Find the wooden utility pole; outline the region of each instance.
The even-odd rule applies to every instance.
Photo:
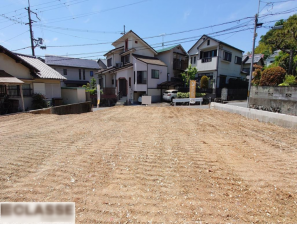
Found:
[[[253,69],[254,59],[255,43],[257,35],[256,31],[258,24],[258,20],[260,5],[260,0],[259,0],[258,7],[258,12],[255,16],[254,32],[253,37],[253,42],[252,51],[251,62],[249,78],[248,91],[247,98],[248,96],[247,101],[247,108],[249,108],[250,96],[251,83],[253,76]]]

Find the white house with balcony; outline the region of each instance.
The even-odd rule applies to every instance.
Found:
[[[116,47],[105,54],[107,61],[107,68],[97,72],[99,80],[103,87],[103,98],[108,98],[108,96],[115,96],[120,99],[123,99],[129,103],[137,102],[139,96],[144,95],[148,95],[152,96],[152,101],[156,102],[160,100],[162,94],[160,89],[158,89],[158,84],[167,81],[167,65],[155,56],[158,53],[148,44],[135,33],[131,30],[111,44]]]
[[[223,88],[229,81],[229,79],[245,79],[245,76],[241,75],[241,69],[242,55],[243,51],[226,43],[211,37],[207,35],[203,35],[190,49],[188,52],[189,56],[189,62],[192,66],[197,68],[198,72],[197,77],[197,81],[200,82],[201,77],[205,75],[210,78],[209,81],[209,88],[218,89]]]

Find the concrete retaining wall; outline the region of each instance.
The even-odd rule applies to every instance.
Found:
[[[259,110],[247,108],[240,107],[236,106],[217,103],[212,102],[210,107],[212,108],[210,109],[216,109],[238,114],[239,114],[247,118],[254,119],[256,119],[261,122],[272,123],[276,125],[281,126],[287,128],[297,129],[297,116],[294,116],[277,113],[270,112]]]
[[[277,112],[285,114],[297,116],[297,87],[280,87],[258,86],[253,86],[251,89],[250,104],[250,108],[259,109],[272,112]]]
[[[59,106],[48,108],[36,110],[29,111],[29,113],[38,114],[55,114],[59,115],[72,114],[78,114],[82,113],[91,112],[92,111],[92,107],[91,102],[85,102],[81,103],[71,104]]]

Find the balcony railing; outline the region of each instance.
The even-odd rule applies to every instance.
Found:
[[[202,58],[201,61],[203,63],[211,62],[212,61],[212,57],[207,57],[209,58]]]
[[[183,70],[187,69],[188,65],[188,61],[187,60],[183,60],[175,59],[173,61],[173,69],[178,70]]]

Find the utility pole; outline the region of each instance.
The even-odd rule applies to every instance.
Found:
[[[257,35],[256,31],[257,27],[257,26],[261,26],[263,24],[258,24],[258,20],[260,4],[260,0],[259,0],[258,7],[258,12],[255,16],[254,32],[253,37],[252,56],[251,61],[251,62],[249,78],[248,90],[247,101],[247,108],[249,108],[250,96],[251,83],[252,79],[253,69],[254,59],[255,43]]]
[[[30,0],[28,0],[28,8],[25,9],[28,11],[29,24],[28,22],[30,30],[31,48],[32,50],[32,55],[35,56],[35,49],[33,39],[34,39],[33,35],[32,26],[31,14],[30,7]]]
[[[28,24],[30,29],[31,48],[32,50],[32,56],[35,56],[35,48],[39,46],[39,47],[44,50],[45,48],[46,50],[46,46],[43,45],[43,40],[42,38],[34,39],[32,28],[32,23],[37,21],[32,20],[31,17],[31,13],[35,14],[38,19],[40,20],[37,14],[37,13],[34,12],[30,10],[30,0],[28,0],[28,8],[24,8],[28,11],[28,15],[29,23],[28,23],[24,24],[26,25]]]
[[[125,31],[125,24],[124,27],[124,36],[126,32]]]

